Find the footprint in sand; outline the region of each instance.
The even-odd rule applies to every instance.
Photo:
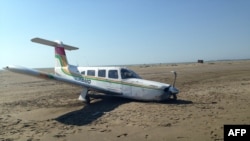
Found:
[[[123,136],[124,136],[124,137],[128,135],[129,134],[125,133],[117,136],[119,138]]]

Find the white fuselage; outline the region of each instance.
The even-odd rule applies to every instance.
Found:
[[[69,78],[83,82],[93,86],[99,87],[104,89],[107,90],[106,94],[108,94],[116,96],[124,97],[132,99],[147,101],[161,101],[169,98],[171,95],[168,91],[168,90],[171,86],[168,84],[141,79],[136,73],[131,70],[128,69],[123,67],[78,67],[70,65],[68,68],[68,72],[70,72],[70,74],[65,73],[65,70],[62,70],[62,68],[55,68],[55,70],[56,74],[61,76],[64,77]]]

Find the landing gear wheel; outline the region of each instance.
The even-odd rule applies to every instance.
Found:
[[[83,89],[80,95],[79,96],[78,100],[82,101],[84,104],[89,105],[90,103],[90,98],[88,94],[89,90],[87,89]]]
[[[175,100],[177,100],[177,95],[175,94],[173,94],[173,100],[177,101]]]
[[[91,101],[89,96],[87,94],[85,98],[86,100],[85,104],[86,103],[88,106],[90,104],[90,100]]]

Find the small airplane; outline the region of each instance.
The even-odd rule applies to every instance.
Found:
[[[30,40],[33,42],[51,46],[55,48],[55,61],[56,61],[54,70],[56,74],[52,74],[33,69],[23,67],[14,65],[10,65],[4,68],[5,69],[12,72],[24,74],[44,79],[58,81],[79,86],[83,88],[78,99],[84,102],[89,104],[90,100],[89,95],[90,95],[89,91],[93,91],[101,93],[107,95],[126,98],[143,101],[163,101],[171,98],[175,100],[177,99],[177,95],[180,91],[175,87],[175,83],[177,75],[176,71],[172,71],[174,74],[174,80],[173,85],[147,80],[142,79],[140,76],[133,71],[125,67],[80,67],[72,65],[68,63],[66,55],[65,50],[75,50],[79,48],[64,44],[60,41],[50,41],[45,39],[39,38],[34,38]]]

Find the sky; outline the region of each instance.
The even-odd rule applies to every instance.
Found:
[[[73,65],[86,66],[140,64],[163,63],[195,62],[199,59],[208,60],[233,59],[243,59],[250,58],[250,0],[21,0],[0,0],[0,66],[1,68],[12,64],[35,68],[46,68],[54,66],[54,49],[48,46],[34,43],[29,40],[35,37],[45,38],[52,41],[59,40],[66,44],[79,47],[79,51],[66,51],[69,63]]]

